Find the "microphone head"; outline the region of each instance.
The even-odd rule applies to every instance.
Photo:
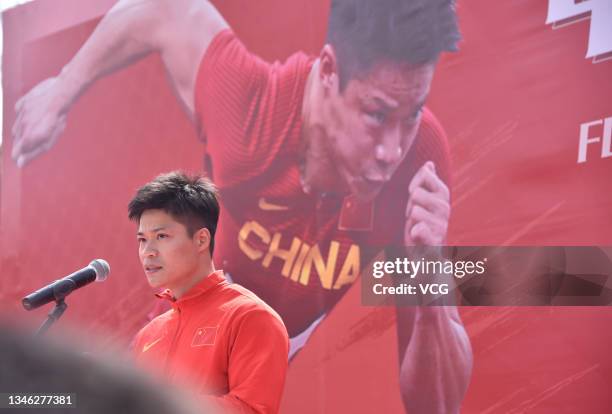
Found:
[[[101,282],[105,280],[110,272],[110,267],[107,261],[100,259],[96,259],[91,261],[89,265],[92,269],[93,268],[96,274],[96,281]]]

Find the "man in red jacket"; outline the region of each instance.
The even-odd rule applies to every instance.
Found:
[[[137,361],[175,382],[187,384],[198,392],[208,395],[204,398],[211,406],[218,406],[222,412],[237,413],[276,413],[279,407],[287,369],[288,334],[279,315],[251,292],[238,285],[226,281],[222,270],[215,270],[212,258],[219,211],[215,188],[208,180],[174,172],[160,176],[139,189],[129,205],[129,218],[138,222],[139,257],[149,283],[153,287],[167,289],[157,296],[171,302],[172,309],[154,319],[137,334],[133,346]]]

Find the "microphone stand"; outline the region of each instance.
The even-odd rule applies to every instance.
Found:
[[[44,323],[40,326],[35,335],[35,338],[39,338],[48,330],[50,326],[60,318],[66,309],[67,305],[62,297],[55,302],[55,306],[49,313]]]
[[[55,306],[49,313],[47,318],[37,331],[34,337],[39,338],[49,329],[49,327],[59,319],[67,308],[67,304],[65,303],[64,298],[77,288],[75,282],[70,279],[61,279],[54,284],[53,289],[55,300]]]

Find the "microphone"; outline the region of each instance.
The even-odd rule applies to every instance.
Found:
[[[73,291],[86,285],[94,281],[101,282],[106,279],[110,271],[110,266],[104,259],[95,259],[88,266],[50,284],[28,295],[22,299],[22,305],[27,310],[33,310],[50,302],[61,300],[67,296]]]

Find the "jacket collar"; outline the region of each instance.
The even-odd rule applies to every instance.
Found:
[[[182,297],[177,300],[170,289],[166,289],[159,293],[154,295],[159,298],[171,301],[173,308],[195,298],[199,297],[215,287],[226,281],[222,270],[217,270],[206,277],[187,292]]]

